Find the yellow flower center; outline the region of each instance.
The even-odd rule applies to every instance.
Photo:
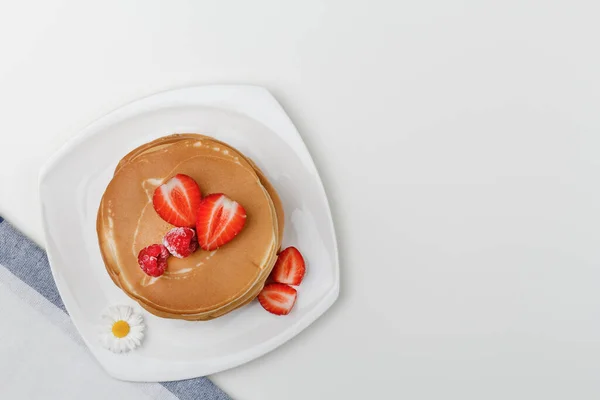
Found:
[[[120,338],[127,336],[130,331],[130,326],[126,321],[122,320],[118,320],[113,324],[112,328],[112,332],[115,337]]]

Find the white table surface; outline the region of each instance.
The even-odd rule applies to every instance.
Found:
[[[317,1],[98,1],[0,1],[0,214],[37,241],[42,241],[37,184],[38,169],[56,149],[92,120],[129,101],[162,90],[204,83],[249,83],[267,86],[283,105],[299,129],[320,170],[333,208],[341,254],[341,296],[332,309],[301,335],[264,358],[211,377],[236,400],[405,398],[410,399],[597,399],[600,395],[600,125],[599,3],[578,1]]]

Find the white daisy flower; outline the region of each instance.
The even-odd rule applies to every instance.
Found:
[[[140,346],[143,340],[145,327],[142,315],[134,312],[133,308],[128,306],[120,305],[110,307],[103,313],[99,336],[100,341],[105,348],[113,352],[118,353],[128,352]]]

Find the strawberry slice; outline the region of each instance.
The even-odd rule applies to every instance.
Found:
[[[243,207],[223,194],[212,194],[205,197],[201,202],[197,212],[196,230],[199,244],[202,249],[210,251],[218,248],[232,240],[244,227],[246,219],[246,213]]]
[[[288,247],[279,254],[271,275],[271,279],[276,282],[292,285],[299,285],[302,281],[306,271],[304,259],[300,252],[294,247]]]
[[[297,296],[297,291],[293,288],[287,285],[279,283],[273,283],[265,285],[265,286],[258,296],[258,300],[264,309],[271,313],[278,315],[285,315],[289,314],[295,303]]]
[[[178,227],[188,227],[193,228],[196,221],[197,210],[201,201],[201,193],[198,184],[189,176],[182,174],[177,174],[155,190],[153,197],[153,204],[154,208],[160,217],[167,222]]]

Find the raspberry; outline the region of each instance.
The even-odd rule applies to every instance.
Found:
[[[160,244],[154,244],[149,246],[148,246],[141,250],[138,255],[138,262],[142,270],[149,276],[158,277],[164,273],[167,267],[167,259],[169,256],[169,252],[166,247]]]
[[[168,231],[165,235],[163,240],[163,244],[173,256],[180,258],[184,258],[192,254],[198,247],[198,242],[196,239],[196,234],[193,229],[185,227],[176,227]]]

